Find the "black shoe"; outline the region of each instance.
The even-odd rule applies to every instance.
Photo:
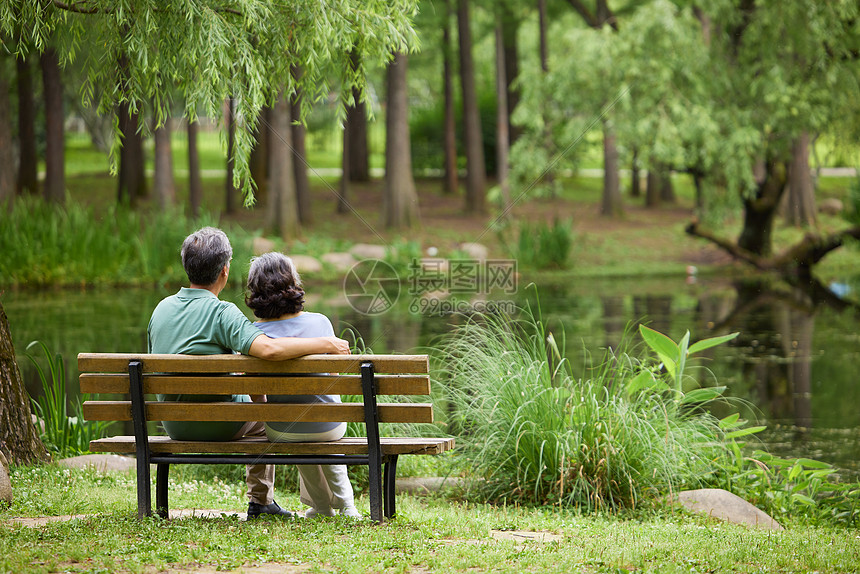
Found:
[[[275,500],[270,505],[263,505],[253,502],[249,502],[247,514],[247,520],[255,519],[262,515],[268,515],[277,516],[285,518],[292,518],[296,515],[292,512],[281,508]]]

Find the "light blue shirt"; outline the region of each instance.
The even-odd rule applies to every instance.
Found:
[[[330,321],[325,315],[311,312],[303,312],[295,317],[288,319],[254,323],[262,332],[273,338],[284,337],[317,337],[334,336],[334,331]],[[267,426],[276,431],[283,433],[319,433],[329,431],[341,424],[337,422],[266,422]],[[340,395],[269,395],[267,401],[275,403],[341,403]]]

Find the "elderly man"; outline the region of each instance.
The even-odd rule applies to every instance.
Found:
[[[219,300],[218,296],[227,283],[232,255],[232,246],[222,230],[206,226],[188,236],[181,247],[182,262],[191,286],[161,301],[154,310],[148,326],[148,352],[201,355],[237,352],[268,360],[282,360],[314,353],[349,354],[348,341],[333,337],[301,338],[270,338],[250,322],[233,303]],[[163,425],[169,437],[179,440],[232,440],[247,436],[265,436],[265,428],[262,422],[196,422],[164,421]],[[246,472],[247,492],[249,498],[248,519],[264,514],[290,517],[294,514],[281,508],[273,497],[274,465],[249,465]],[[204,395],[159,395],[158,400],[201,402],[225,399]],[[232,395],[233,402],[265,401],[265,396]]]

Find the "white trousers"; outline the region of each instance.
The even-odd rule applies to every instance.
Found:
[[[348,477],[346,465],[297,465],[300,479],[300,501],[323,514],[330,509],[340,509],[354,506],[354,493]],[[291,433],[274,431],[267,426],[266,430],[269,440],[273,442],[325,442],[338,440],[343,437],[347,427],[346,423],[342,423],[332,430],[319,433]]]

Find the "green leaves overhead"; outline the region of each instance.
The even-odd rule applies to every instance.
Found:
[[[107,115],[125,100],[145,118],[154,117],[159,126],[169,112],[174,93],[184,102],[184,115],[191,119],[201,115],[222,119],[224,98],[237,97],[239,125],[236,141],[236,184],[243,184],[247,202],[254,201],[247,174],[247,158],[252,145],[251,131],[263,104],[274,101],[283,90],[289,94],[301,88],[308,109],[313,102],[337,89],[342,104],[350,99],[353,86],[363,89],[366,83],[364,65],[385,64],[393,50],[409,51],[418,45],[411,21],[417,10],[417,0],[286,0],[275,2],[260,0],[100,0],[40,2],[16,0],[0,3],[0,30],[4,48],[12,53],[40,52],[49,44],[56,46],[64,65],[81,58],[87,79],[81,97]],[[351,49],[357,52],[364,66],[354,71],[348,62]],[[293,68],[302,68],[301,78],[293,76]],[[337,86],[329,86],[330,78],[340,79]]]

